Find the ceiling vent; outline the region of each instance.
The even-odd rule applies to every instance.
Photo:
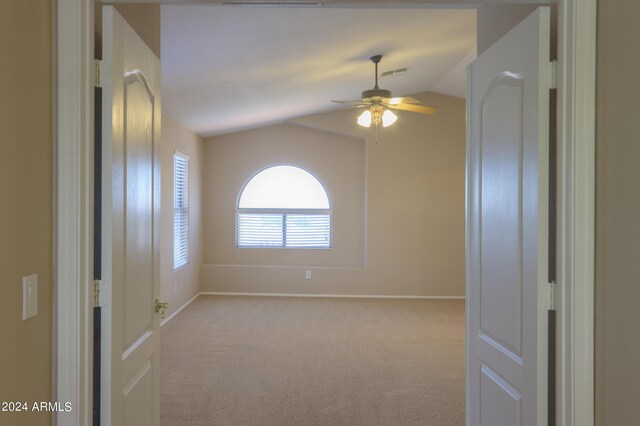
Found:
[[[404,67],[406,68],[402,68],[390,71],[387,71],[380,74],[380,77],[396,76],[406,74],[408,70],[408,68]]]
[[[299,1],[224,1],[219,4],[227,6],[254,7],[291,7],[314,8],[319,8],[323,6],[323,3],[319,2]]]

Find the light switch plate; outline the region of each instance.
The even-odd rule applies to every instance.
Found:
[[[23,277],[23,320],[28,319],[37,315],[38,311],[38,278],[37,274]]]

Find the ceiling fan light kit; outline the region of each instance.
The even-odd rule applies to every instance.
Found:
[[[376,127],[382,122],[383,127],[387,127],[393,124],[397,121],[397,116],[390,110],[378,105],[374,105],[369,109],[365,110],[358,118],[357,123],[361,126],[369,128],[373,123]]]
[[[372,114],[370,110],[366,110],[358,117],[357,122],[357,124],[363,127],[370,127],[372,123]]]
[[[377,127],[381,124],[385,127],[392,125],[397,121],[397,117],[390,109],[397,109],[431,115],[435,113],[438,108],[419,105],[420,101],[411,97],[392,98],[390,90],[380,89],[378,85],[378,65],[383,55],[375,55],[369,59],[375,64],[375,84],[373,89],[366,90],[362,92],[360,101],[331,101],[338,103],[350,104],[353,107],[359,107],[363,106],[370,107],[358,117],[357,122],[360,126],[368,127],[372,124]],[[406,67],[403,71],[406,71]]]
[[[393,124],[397,121],[397,117],[391,110],[387,109],[388,110],[385,110],[382,116],[382,119],[383,127],[387,127]]]

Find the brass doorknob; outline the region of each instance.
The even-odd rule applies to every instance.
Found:
[[[165,313],[168,307],[168,303],[166,302],[161,301],[161,300],[158,296],[155,300],[155,311],[156,313],[161,312],[161,318],[164,319],[165,315]]]

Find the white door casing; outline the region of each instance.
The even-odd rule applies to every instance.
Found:
[[[538,9],[469,65],[467,167],[467,295],[468,307],[467,352],[467,426],[540,426],[547,422],[547,322],[548,200],[549,90],[552,86],[550,56],[550,8],[544,7]]]
[[[160,318],[154,309],[154,300],[159,294],[159,238],[160,186],[160,64],[158,59],[113,7],[106,5],[103,9],[103,59],[102,63],[103,97],[103,157],[102,238],[104,297],[101,301],[103,315],[102,324],[102,376],[101,422],[106,425],[142,426],[159,424],[159,334]]]

